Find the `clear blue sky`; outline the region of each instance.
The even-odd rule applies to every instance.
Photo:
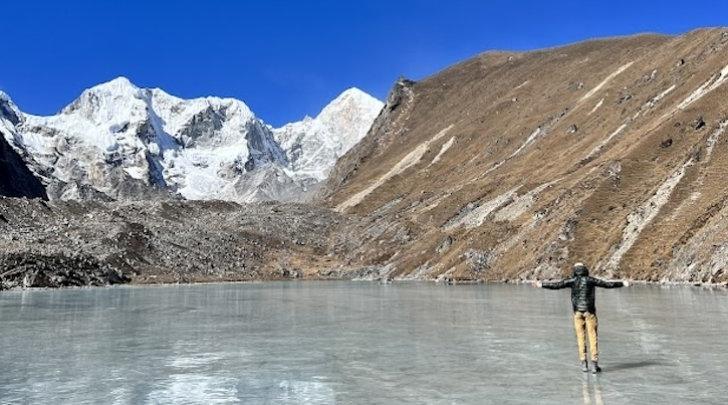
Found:
[[[183,98],[208,95],[231,96],[244,100],[261,118],[276,125],[314,114],[341,91],[354,85],[383,100],[393,82],[399,76],[421,79],[453,63],[489,49],[527,50],[568,43],[590,38],[644,32],[681,33],[698,27],[728,25],[728,2],[694,0],[688,1],[467,1],[349,0],[293,1],[268,0],[248,1],[200,0],[196,1],[110,0],[21,0],[3,1],[0,49],[0,85],[24,111],[39,114],[53,114],[89,86],[123,75],[142,87],[160,87]]]

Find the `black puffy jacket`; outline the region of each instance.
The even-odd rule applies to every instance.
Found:
[[[570,278],[558,281],[541,283],[543,288],[554,289],[571,288],[571,298],[572,306],[574,311],[596,313],[595,300],[595,287],[610,288],[616,288],[624,286],[621,281],[607,281],[588,276],[588,269],[584,266],[579,266],[574,268],[574,275]]]

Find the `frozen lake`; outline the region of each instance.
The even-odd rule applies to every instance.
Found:
[[[636,287],[598,291],[602,375],[583,374],[578,367],[567,291],[550,291],[511,285],[446,286],[424,283],[381,285],[363,282],[280,282],[265,283],[3,292],[0,296],[0,403],[228,403],[271,404],[526,403],[579,404],[658,403],[726,403],[725,381],[728,377],[728,292],[689,288]]]

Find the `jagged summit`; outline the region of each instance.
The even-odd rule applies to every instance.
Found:
[[[0,101],[9,101],[11,100],[8,94],[1,90],[0,91]]]
[[[32,158],[26,156],[26,160],[23,159],[22,152],[17,146],[18,137],[15,128],[22,120],[22,115],[7,94],[0,92],[0,196],[21,197],[30,197],[47,198],[46,192],[39,178],[29,168],[26,161]]]
[[[12,125],[16,125],[22,120],[23,116],[18,107],[14,103],[10,97],[10,96],[0,90],[0,119],[4,119],[9,121]]]

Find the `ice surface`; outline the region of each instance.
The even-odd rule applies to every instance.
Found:
[[[728,292],[687,288],[635,287],[597,291],[602,373],[596,377],[578,370],[568,292],[510,285],[446,286],[427,283],[397,283],[386,285],[363,282],[270,283],[10,292],[0,293],[0,363],[0,398],[9,403],[170,403],[376,404],[522,404],[725,403],[724,381],[728,371],[728,324]]]

